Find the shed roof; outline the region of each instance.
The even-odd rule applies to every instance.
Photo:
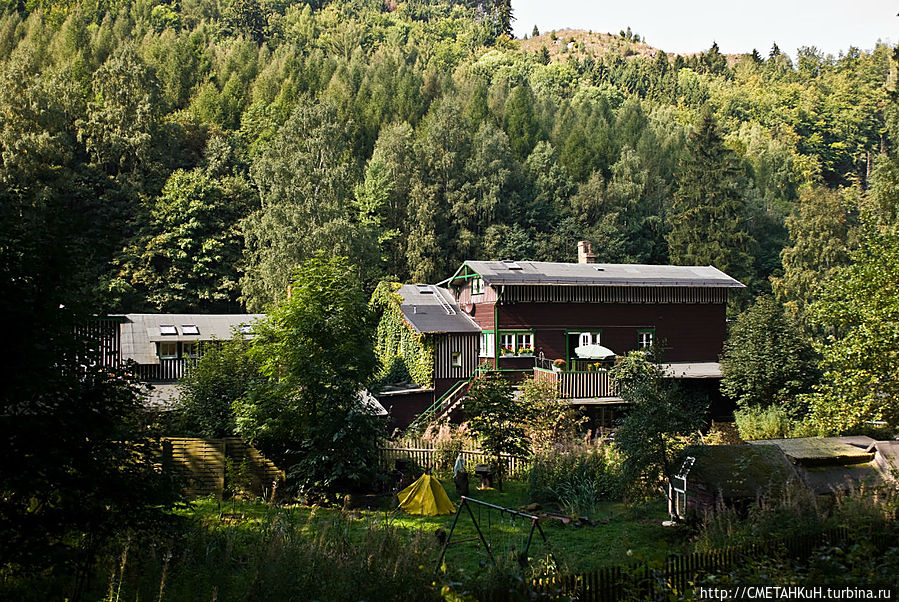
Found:
[[[405,319],[417,332],[426,333],[479,333],[480,329],[459,307],[448,290],[434,285],[405,284],[396,291],[402,299],[400,307]]]
[[[771,445],[748,446],[744,444],[732,445],[699,446],[691,447],[687,453],[697,458],[687,478],[701,480],[708,487],[721,493],[725,499],[746,498],[753,498],[760,494],[766,494],[777,488],[781,488],[798,477],[797,473],[783,453],[778,447]]]
[[[675,266],[671,265],[562,263],[527,261],[508,262],[500,261],[466,261],[463,265],[481,276],[487,284],[524,285],[630,286],[635,287],[693,287],[744,288],[743,284],[713,266]]]
[[[205,341],[230,339],[235,328],[245,325],[249,325],[265,317],[265,314],[124,314],[120,325],[121,339],[121,356],[123,360],[132,360],[140,364],[158,364],[155,343],[163,341]]]
[[[866,451],[866,449],[843,441],[835,437],[806,437],[802,438],[778,439],[749,441],[753,445],[777,445],[793,462],[807,465],[840,464],[863,463],[873,459],[873,454]]]
[[[686,379],[721,378],[722,374],[719,362],[678,362],[661,364],[659,366],[664,372],[666,377],[674,379]]]

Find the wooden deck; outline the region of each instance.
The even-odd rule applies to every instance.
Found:
[[[609,398],[617,397],[618,393],[611,380],[608,371],[585,371],[557,372],[543,368],[535,367],[534,372],[535,381],[552,383],[562,399],[570,399]]]

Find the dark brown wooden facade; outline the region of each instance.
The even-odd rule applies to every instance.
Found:
[[[571,337],[572,333],[588,332],[600,334],[600,343],[621,355],[640,347],[639,333],[652,330],[654,343],[664,351],[664,360],[670,362],[718,362],[726,334],[726,294],[697,295],[695,302],[670,302],[664,303],[642,302],[627,303],[619,302],[549,302],[505,301],[486,286],[485,294],[471,296],[469,283],[459,290],[459,304],[485,333],[509,331],[533,331],[535,355],[543,352],[546,359],[570,359],[576,344]],[[521,363],[517,357],[500,357],[499,368],[516,368]],[[482,359],[495,355],[490,353]]]

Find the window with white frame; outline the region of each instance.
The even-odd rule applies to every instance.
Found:
[[[653,346],[654,342],[654,329],[642,329],[638,331],[638,346],[642,349],[648,348]]]
[[[462,356],[461,352],[451,352],[451,367],[462,367]]]
[[[501,355],[524,356],[530,356],[534,354],[534,332],[501,332],[500,338]]]
[[[578,346],[584,346],[593,344],[597,345],[601,344],[601,331],[592,331],[590,332],[584,332],[578,333]]]
[[[178,343],[175,341],[162,341],[158,343],[158,355],[160,359],[175,359],[178,355]]]
[[[195,341],[191,342],[182,342],[182,357],[196,358],[198,354],[198,342]]]
[[[513,355],[517,352],[516,343],[516,333],[501,333],[500,338],[500,342],[501,352],[505,355]]]
[[[534,335],[531,333],[517,333],[516,337],[517,339],[517,355],[533,355],[534,351]]]
[[[477,276],[472,279],[471,284],[471,295],[479,295],[484,293],[484,280],[479,276]]]
[[[481,332],[479,340],[479,357],[494,357],[494,333]]]

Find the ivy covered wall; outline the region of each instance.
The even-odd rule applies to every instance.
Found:
[[[401,284],[387,281],[379,283],[373,294],[370,305],[380,313],[375,351],[381,366],[380,380],[386,384],[401,382],[412,381],[424,387],[432,387],[434,376],[434,339],[425,334],[415,332],[403,317],[401,309],[402,298],[397,292]]]

